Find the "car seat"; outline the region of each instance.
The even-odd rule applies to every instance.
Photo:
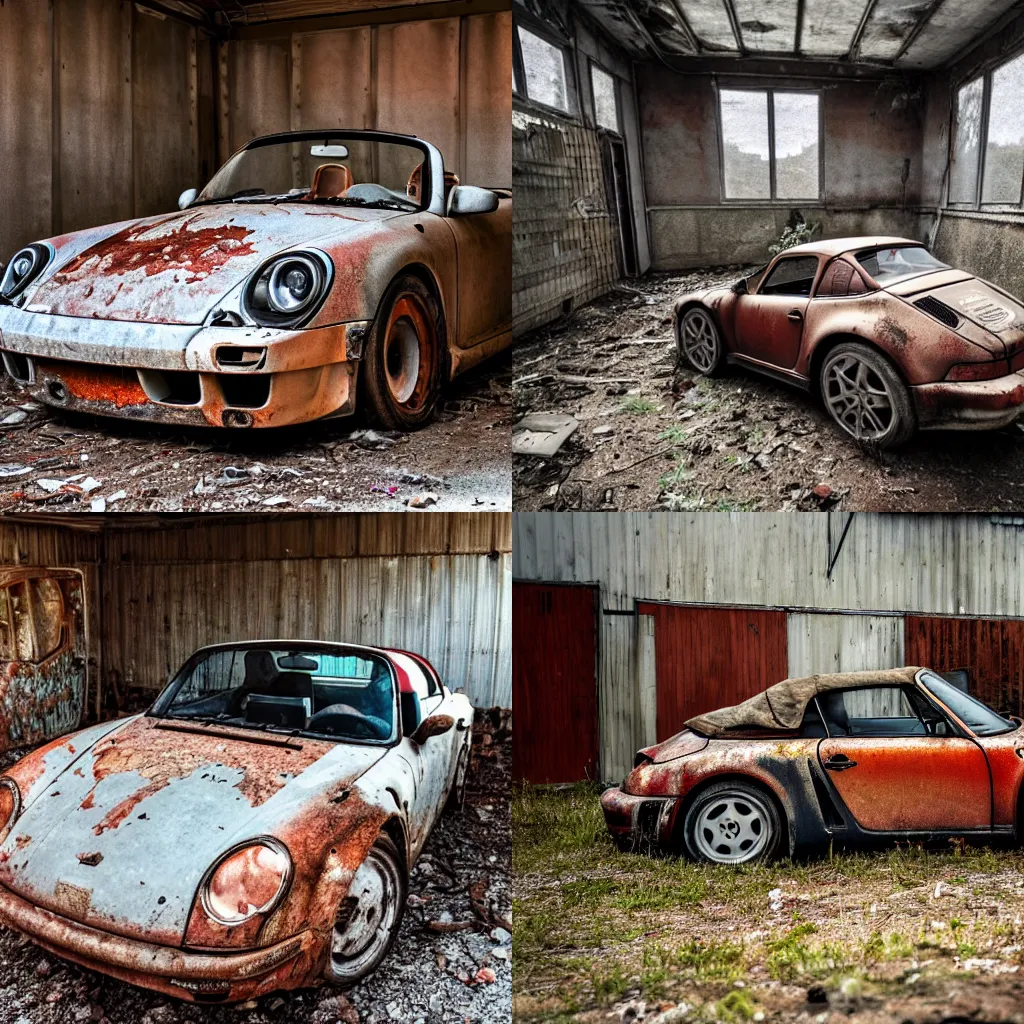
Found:
[[[308,197],[310,200],[325,198],[341,198],[353,184],[353,176],[348,166],[340,163],[328,163],[318,166],[314,174]]]
[[[844,695],[840,690],[826,693],[819,694],[817,699],[830,735],[850,735],[850,723],[844,700]]]

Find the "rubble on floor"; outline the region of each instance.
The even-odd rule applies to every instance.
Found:
[[[411,875],[408,903],[399,938],[385,962],[370,978],[346,992],[328,987],[275,994],[234,1007],[195,1006],[132,987],[61,960],[12,932],[0,928],[0,1024],[268,1024],[283,1020],[300,1024],[384,1024],[395,1020],[404,1024],[507,1024],[511,1011],[511,711],[477,711],[473,737],[473,759],[464,813],[446,813],[437,825]],[[0,754],[1,771],[28,751]]]
[[[572,417],[579,425],[552,456],[513,455],[513,501],[518,510],[739,510],[996,511],[1018,509],[1024,500],[1024,430],[1017,426],[989,433],[923,432],[898,451],[878,452],[841,435],[818,401],[806,393],[738,368],[729,368],[722,377],[708,379],[677,363],[671,313],[675,300],[684,293],[735,281],[755,268],[737,265],[681,274],[651,274],[521,339],[514,350],[513,402],[516,422],[526,417]]]
[[[187,429],[65,413],[36,403],[6,375],[0,374],[0,511],[125,512],[308,510],[321,511],[431,509],[442,511],[510,510],[511,358],[506,352],[450,384],[436,420],[421,431],[406,434],[370,429],[359,416],[252,432]]]

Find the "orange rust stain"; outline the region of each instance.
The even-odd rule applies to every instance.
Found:
[[[110,775],[135,772],[148,782],[112,808],[93,830],[98,835],[108,829],[114,829],[144,800],[168,786],[172,780],[186,778],[205,768],[220,766],[244,772],[243,777],[236,787],[253,807],[261,805],[285,785],[286,777],[298,775],[335,746],[327,741],[302,740],[302,749],[259,745],[258,752],[242,731],[235,739],[157,728],[156,720],[143,718],[118,733],[99,742],[94,749],[93,774],[97,784]]]
[[[31,836],[25,835],[18,835],[15,840],[15,845],[19,850],[23,848],[31,842]]]
[[[73,277],[79,271],[114,276],[141,269],[147,277],[167,271],[186,271],[191,275],[185,278],[186,285],[197,282],[219,269],[235,256],[254,254],[252,243],[244,241],[253,231],[237,224],[189,230],[189,221],[185,221],[174,231],[152,237],[141,237],[160,230],[159,226],[129,227],[79,254],[54,276],[54,280]]]
[[[39,362],[38,367],[41,373],[47,373],[59,377],[75,397],[91,401],[112,403],[118,408],[148,404],[149,400],[138,381],[135,371],[123,371],[118,368],[69,363]]]
[[[94,790],[90,790],[89,794],[85,798],[80,805],[80,809],[85,810],[91,809],[94,805]]]

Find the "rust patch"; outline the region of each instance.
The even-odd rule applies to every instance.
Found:
[[[39,361],[38,366],[39,371],[60,378],[74,397],[91,401],[111,403],[119,409],[131,406],[145,405],[150,402],[139,382],[135,371],[115,367],[57,362],[47,362]]]
[[[891,317],[887,316],[880,319],[876,324],[876,332],[880,339],[886,341],[895,348],[902,349],[906,347],[910,339],[905,329]]]
[[[285,785],[288,778],[299,774],[331,749],[333,743],[303,739],[302,749],[259,745],[258,751],[254,749],[254,740],[240,730],[236,739],[156,729],[156,720],[142,718],[120,732],[99,742],[94,749],[93,775],[96,781],[86,800],[91,799],[99,782],[111,775],[135,772],[148,782],[112,808],[93,830],[97,836],[108,829],[115,829],[146,798],[167,787],[172,780],[185,778],[204,768],[220,766],[243,772],[243,779],[235,786],[253,807],[261,805]]]
[[[155,229],[152,225],[127,228],[78,255],[54,276],[54,280],[71,278],[79,272],[96,273],[106,276],[115,276],[140,269],[148,277],[168,271],[185,271],[190,275],[183,280],[187,284],[196,283],[218,270],[236,256],[254,254],[252,243],[244,241],[253,231],[237,224],[189,230],[190,221],[185,221],[173,232],[148,237]],[[107,302],[107,306],[113,302],[116,293]]]

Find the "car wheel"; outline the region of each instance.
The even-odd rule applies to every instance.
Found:
[[[336,985],[347,986],[353,985],[374,971],[388,954],[398,933],[407,899],[408,881],[403,859],[391,838],[381,834],[354,875],[347,894],[339,906],[331,935],[331,945],[327,968],[327,980]]]
[[[730,781],[714,784],[699,793],[690,806],[684,820],[684,837],[687,852],[693,859],[704,862],[733,865],[768,859],[775,854],[781,839],[780,815],[773,801],[763,791],[747,783]]]
[[[467,786],[469,762],[469,745],[463,745],[459,755],[454,782],[445,806],[445,811],[461,811],[464,806]]]
[[[363,366],[363,385],[365,389],[367,417],[376,425],[391,430],[411,430],[425,425],[433,416],[440,394],[447,363],[442,311],[436,298],[419,278],[412,275],[402,275],[393,282],[384,297],[371,330]]]
[[[844,431],[856,440],[870,442],[886,449],[907,442],[916,429],[916,420],[909,393],[892,364],[882,355],[866,345],[850,342],[839,344],[827,354],[821,369],[820,380],[821,393],[829,414]]]
[[[713,376],[719,373],[724,362],[724,352],[720,332],[712,316],[707,310],[700,307],[691,307],[684,312],[680,325],[678,341],[682,355],[692,368],[707,376]]]

